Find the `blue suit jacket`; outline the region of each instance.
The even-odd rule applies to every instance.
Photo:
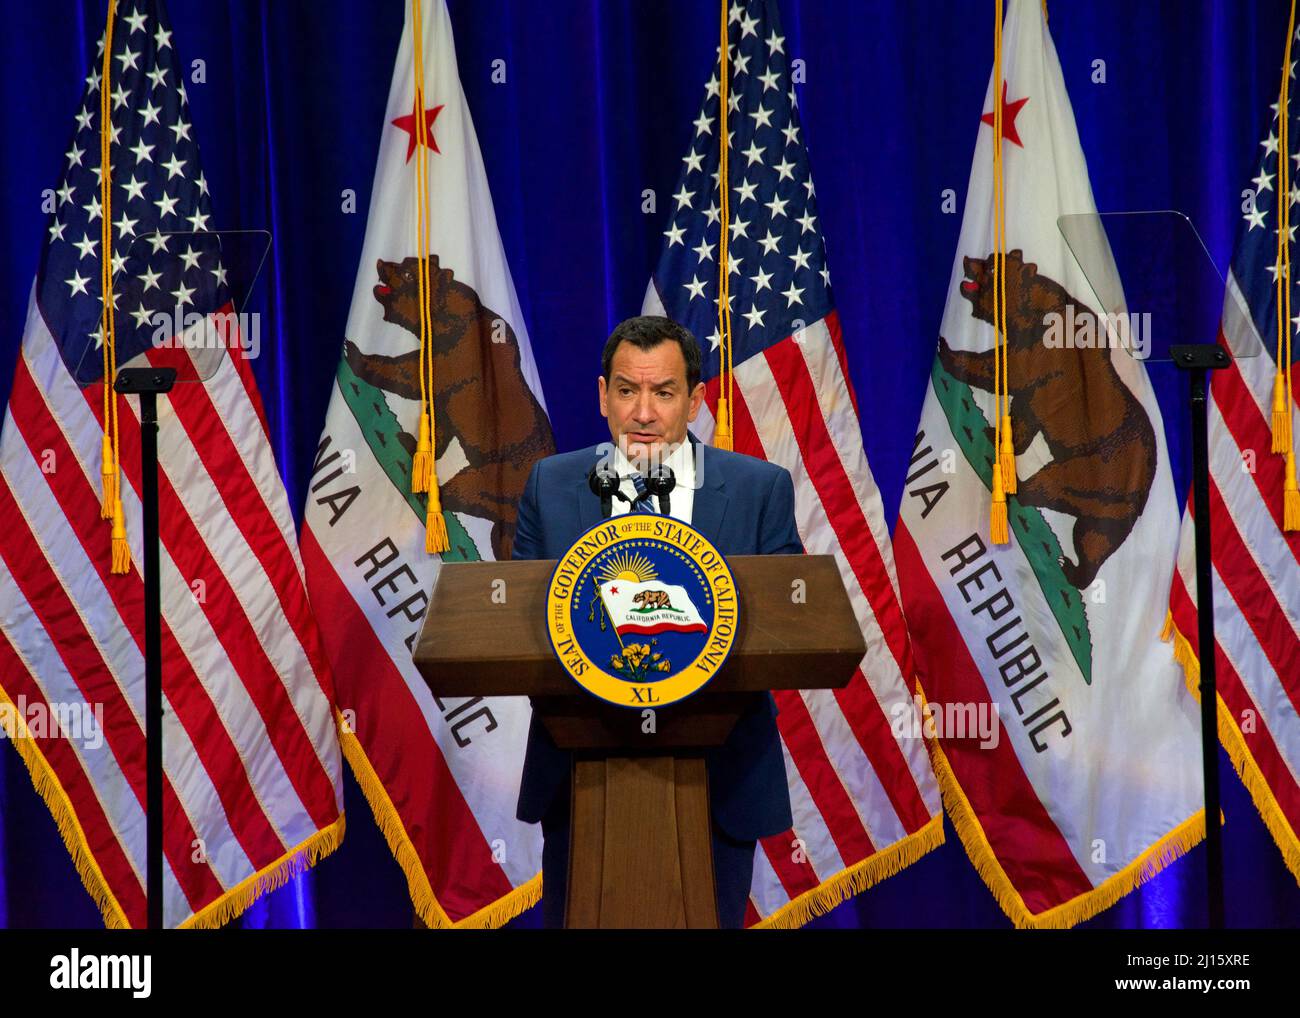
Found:
[[[753,457],[703,446],[698,487],[695,491],[691,524],[724,555],[803,554],[794,518],[794,493],[791,475],[784,468]],[[747,841],[783,832],[793,825],[773,698],[766,694],[753,697],[753,706],[741,718],[724,744],[708,752],[706,758],[712,814],[716,825],[733,839]],[[600,501],[590,488],[586,477],[600,456],[599,447],[548,457],[534,464],[520,504],[512,555],[514,559],[559,559],[579,535],[601,520]],[[558,749],[535,714],[530,729],[517,813],[522,822],[539,822],[570,779],[571,754]]]

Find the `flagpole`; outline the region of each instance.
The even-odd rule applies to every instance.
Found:
[[[625,652],[625,647],[618,631],[617,625],[605,601],[603,591],[597,586],[597,590],[601,605],[606,615],[610,620],[611,625],[619,644],[621,653]]]
[[[1216,644],[1213,600],[1208,448],[1207,376],[1210,370],[1227,367],[1231,361],[1227,352],[1220,344],[1172,345],[1171,350],[1175,366],[1189,373],[1192,421],[1193,493],[1200,707],[1206,832],[1207,906],[1210,929],[1224,929],[1223,864],[1218,756],[1217,712],[1218,702],[1215,665]]]
[[[120,394],[138,394],[140,398],[141,444],[141,490],[144,602],[146,763],[146,892],[148,929],[163,928],[163,713],[161,645],[161,619],[157,439],[157,394],[170,392],[177,375],[174,368],[123,368],[117,374],[113,387]]]

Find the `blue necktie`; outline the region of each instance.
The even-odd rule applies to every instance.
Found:
[[[630,507],[629,512],[634,513],[640,513],[659,514],[653,504],[652,497],[648,492],[645,480],[639,473],[634,472],[630,475],[637,497]]]

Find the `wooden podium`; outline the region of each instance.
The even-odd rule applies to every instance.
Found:
[[[552,649],[544,621],[546,590],[555,565],[553,560],[453,563],[441,566],[413,660],[436,696],[528,696],[559,749],[574,751],[570,850],[566,926],[573,928],[716,928],[718,924],[713,874],[705,750],[721,745],[754,696],[771,690],[843,687],[866,654],[860,628],[833,556],[734,556],[728,559],[739,593],[739,626],[730,659],[704,690],[682,702],[656,710],[653,734],[645,732],[642,711],[610,705],[579,688],[563,670]]]

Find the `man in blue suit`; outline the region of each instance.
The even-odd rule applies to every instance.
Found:
[[[601,501],[589,485],[588,475],[603,458],[623,480],[612,513],[659,510],[645,492],[644,463],[664,462],[678,479],[669,499],[671,516],[690,523],[724,555],[803,554],[794,518],[794,488],[786,469],[759,459],[703,445],[686,431],[704,401],[700,348],[690,332],[669,318],[642,315],[619,324],[604,348],[598,391],[601,413],[607,418],[613,443],[549,457],[535,463],[519,507],[513,559],[558,559],[579,535],[602,519]],[[720,925],[731,929],[743,926],[757,839],[783,832],[793,825],[773,697],[759,694],[723,744],[706,755],[713,834],[713,856]],[[543,913],[546,927],[563,927],[568,868],[571,754],[558,749],[535,714],[531,724],[517,812],[518,820],[543,825]]]

